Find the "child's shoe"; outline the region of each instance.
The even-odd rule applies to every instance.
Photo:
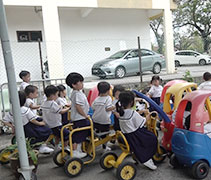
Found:
[[[111,151],[111,148],[107,146],[106,146],[102,148],[104,149],[103,150],[104,152]]]
[[[74,150],[73,153],[73,157],[82,158],[86,157],[88,155],[85,153],[77,151],[79,150]]]
[[[42,144],[39,149],[39,153],[43,154],[48,153],[50,153],[54,151],[55,150],[46,146],[48,145]]]
[[[152,159],[150,159],[146,162],[142,164],[144,165],[152,170],[156,170],[157,168],[157,166],[153,163]]]

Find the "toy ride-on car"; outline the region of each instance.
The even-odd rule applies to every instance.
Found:
[[[208,174],[211,163],[211,139],[209,133],[205,134],[204,131],[204,125],[211,120],[211,105],[209,97],[211,96],[211,91],[207,90],[197,90],[185,95],[185,96],[178,106],[178,110],[176,114],[175,121],[175,127],[174,132],[172,138],[172,148],[173,154],[170,159],[170,163],[173,167],[177,167],[179,165],[183,165],[190,168],[192,176],[197,179],[201,179],[205,178]],[[185,110],[187,103],[191,104],[190,115],[189,120],[183,118]],[[190,124],[187,126],[188,122]]]
[[[161,124],[161,129],[163,132],[162,144],[165,149],[170,152],[171,152],[171,140],[174,128],[174,124],[172,121],[172,114],[177,108],[185,93],[186,94],[192,92],[193,87],[195,90],[197,87],[197,85],[198,84],[185,82],[186,83],[177,83],[168,88],[165,94],[163,108],[163,110],[167,115],[170,121],[167,121],[164,119]],[[172,105],[171,103],[173,103],[173,107]]]

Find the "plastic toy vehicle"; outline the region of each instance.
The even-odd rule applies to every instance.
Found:
[[[211,165],[211,138],[209,138],[207,134],[204,134],[204,124],[211,120],[211,105],[209,97],[211,96],[211,91],[205,90],[198,90],[190,93],[185,96],[179,105],[175,120],[175,127],[172,139],[172,149],[173,153],[174,153],[170,159],[170,163],[173,167],[177,167],[179,164],[184,165],[191,168],[191,173],[195,179],[202,179],[206,177],[209,172],[209,168]],[[183,124],[183,116],[186,106],[189,101],[192,105],[191,109],[190,126],[189,130],[184,129]]]
[[[165,94],[163,107],[163,111],[166,113],[170,120],[170,122],[168,122],[164,120],[161,124],[161,128],[164,134],[162,140],[162,144],[164,148],[168,151],[171,151],[171,140],[174,128],[174,124],[172,121],[172,114],[177,108],[179,104],[183,97],[184,93],[188,93],[192,91],[191,87],[192,88],[197,88],[197,84],[193,83],[186,82],[184,83],[177,83],[168,88]],[[171,102],[172,100],[173,105],[172,107]]]

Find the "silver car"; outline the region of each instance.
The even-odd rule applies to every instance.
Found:
[[[111,77],[122,78],[126,75],[135,74],[139,73],[139,62],[138,49],[128,49],[130,50],[126,50],[120,51],[107,58],[103,60],[99,61],[93,65],[92,70],[92,74],[101,78]],[[151,71],[155,74],[156,74],[160,73],[161,69],[166,67],[165,66],[165,60],[163,56],[163,55],[157,53],[147,49],[141,49],[142,72],[147,71]]]

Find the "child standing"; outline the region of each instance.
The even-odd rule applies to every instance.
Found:
[[[83,87],[83,83],[84,79],[82,75],[78,73],[72,72],[74,73],[70,73],[66,78],[66,84],[72,88],[73,90],[71,94],[71,101],[72,105],[71,110],[71,119],[73,123],[73,127],[74,129],[88,126],[90,125],[88,119],[87,121],[88,116],[89,106],[87,99],[85,95],[82,91]],[[74,154],[79,157],[84,157],[88,154],[82,152],[81,147],[81,143],[86,140],[86,137],[89,136],[90,131],[88,130],[83,130],[85,131],[80,131],[73,134],[72,139],[73,143],[73,154]]]
[[[30,72],[24,70],[20,72],[19,75],[19,76],[23,81],[20,86],[20,91],[24,91],[25,89],[29,84],[31,78],[30,77]]]
[[[39,142],[46,141],[52,132],[51,133],[51,129],[48,128],[43,121],[38,121],[37,122],[36,117],[34,114],[30,109],[30,108],[25,107],[24,105],[26,101],[26,96],[24,92],[23,91],[19,91],[19,97],[21,109],[21,113],[23,124],[25,134],[26,138],[32,138],[31,141],[32,144]],[[4,118],[3,120],[4,124],[10,127],[12,127],[14,133],[14,121],[12,113],[8,113]],[[53,151],[54,150],[46,146],[46,144],[44,144],[39,148],[39,152],[42,153],[49,153]]]
[[[62,106],[63,108],[67,107],[71,107],[71,104],[67,102],[66,95],[66,89],[64,85],[61,85],[57,86],[57,87],[59,91],[58,97],[59,96],[56,101],[58,105]],[[62,114],[62,125],[65,125],[69,123],[68,116],[68,112],[65,112],[67,113]]]
[[[99,96],[95,99],[92,105],[93,113],[94,111],[92,118],[94,123],[94,127],[97,131],[102,132],[109,132],[111,123],[111,121],[110,117],[112,112],[115,108],[116,107],[112,104],[112,100],[110,96],[109,97],[110,84],[106,82],[99,82],[97,86],[99,92]],[[104,144],[103,145],[103,149],[106,151],[111,150],[106,144],[108,143]],[[102,138],[106,137],[106,135],[104,136],[102,136]]]
[[[37,105],[34,101],[34,99],[38,97],[38,89],[37,87],[32,85],[29,85],[25,88],[26,100],[25,106],[31,109],[31,110],[37,118],[37,111],[40,107],[40,105]]]
[[[146,118],[142,117],[139,113],[131,109],[134,106],[135,96],[131,91],[125,91],[119,94],[119,101],[116,105],[117,111],[120,115],[119,122],[122,133],[124,134],[130,146],[131,151],[134,152],[135,155],[138,160],[146,166],[151,169],[154,170],[157,168],[154,164],[151,158],[155,154],[157,147],[157,139],[155,135],[151,132],[147,130],[144,126],[149,117],[148,115]]]
[[[68,108],[63,108],[60,106],[55,102],[58,97],[58,89],[57,87],[53,85],[48,85],[44,90],[44,92],[47,98],[47,100],[43,102],[42,106],[41,106],[43,114],[43,119],[50,128],[55,136],[55,148],[54,150],[55,152],[60,149],[59,144],[61,134],[60,133],[62,126],[61,118],[61,114],[67,113],[66,112],[70,109]],[[64,138],[64,143],[65,149],[69,150],[67,144],[68,146],[69,135],[69,131],[66,129],[65,128],[63,132]]]

